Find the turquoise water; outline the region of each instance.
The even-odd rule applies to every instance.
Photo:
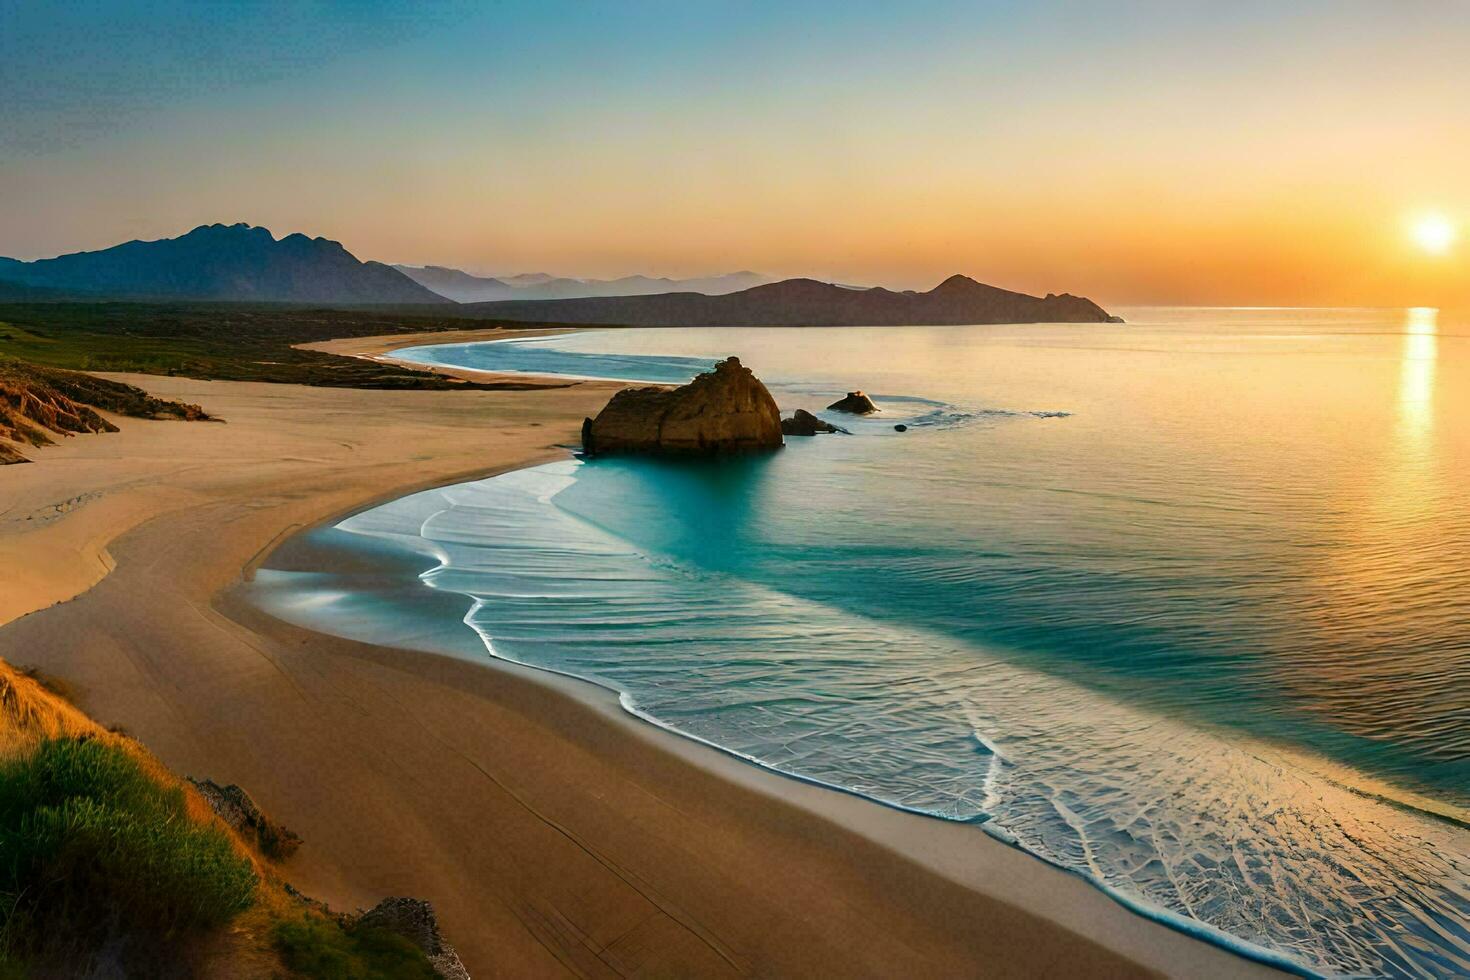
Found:
[[[733,352],[769,383],[783,409],[819,409],[847,388],[864,387],[885,409],[877,419],[841,420],[854,434],[796,441],[770,458],[706,462],[573,460],[408,498],[345,520],[336,532],[406,546],[432,558],[423,583],[465,601],[452,609],[496,656],[601,681],[638,715],[779,770],[988,831],[1094,880],[1140,910],[1269,951],[1320,974],[1443,976],[1470,973],[1470,363],[1470,324],[1436,311],[1166,310],[1125,311],[1129,324],[881,329],[621,330],[509,343],[418,348],[405,356],[464,366],[678,382]],[[329,628],[362,613],[351,583],[281,569],[264,579],[286,613]],[[413,598],[398,595],[395,616],[412,616]]]

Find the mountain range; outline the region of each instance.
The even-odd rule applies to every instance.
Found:
[[[538,273],[498,277],[481,277],[448,267],[395,265],[396,269],[420,284],[442,296],[460,303],[512,300],[535,300],[615,296],[648,295],[675,292],[692,292],[713,295],[721,295],[772,282],[770,277],[747,271],[701,278],[677,279],[633,275],[609,280],[569,278]]]
[[[417,304],[444,303],[445,299],[384,263],[360,261],[337,242],[293,233],[278,240],[267,229],[242,223],[203,225],[178,238],[129,242],[98,251],[80,252],[29,262],[0,258],[0,283],[98,297],[289,302],[319,304]]]
[[[55,301],[103,298],[297,303],[330,306],[438,305],[441,312],[474,318],[563,323],[692,326],[799,325],[890,325],[1109,321],[1108,313],[1088,299],[1065,294],[1038,297],[986,285],[957,274],[927,292],[855,287],[803,278],[772,282],[751,271],[685,281],[635,276],[612,280],[582,280],[537,273],[498,278],[478,277],[452,268],[392,266],[356,258],[338,242],[296,233],[277,240],[268,229],[240,223],[203,225],[173,240],[133,241],[101,250],[27,262],[0,257],[0,301]],[[480,301],[486,295],[506,298]]]
[[[457,312],[479,318],[579,324],[592,323],[646,326],[769,326],[918,325],[1043,322],[1121,322],[1090,300],[1064,293],[1038,297],[983,284],[963,275],[954,275],[927,292],[894,291],[879,287],[863,289],[806,279],[789,279],[719,296],[682,292],[653,295],[529,301],[500,301],[462,305]]]

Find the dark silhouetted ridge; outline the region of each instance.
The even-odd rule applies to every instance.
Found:
[[[31,262],[0,259],[0,287],[52,290],[95,297],[250,301],[337,304],[393,304],[448,303],[446,299],[382,263],[360,261],[337,242],[296,233],[277,240],[268,229],[241,224],[201,226],[178,238],[129,242],[98,251],[74,253]]]
[[[957,274],[927,292],[895,291],[882,288],[859,289],[803,278],[791,279],[717,296],[688,292],[673,292],[654,295],[531,301],[519,300],[468,304],[459,310],[478,317],[541,322],[618,324],[660,326],[751,326],[940,325],[1053,322],[1108,322],[1118,320],[1090,300],[1066,294],[1038,297],[994,287]]]

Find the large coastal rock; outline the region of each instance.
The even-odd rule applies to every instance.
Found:
[[[773,449],[783,445],[779,408],[765,386],[733,356],[679,388],[643,387],[625,389],[617,393],[596,417],[583,422],[583,450],[589,454],[641,453],[675,455],[742,453]]]

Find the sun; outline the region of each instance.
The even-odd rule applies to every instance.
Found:
[[[1430,213],[1418,216],[1411,221],[1409,226],[1410,238],[1419,249],[1432,255],[1443,255],[1449,252],[1458,239],[1458,230],[1453,222],[1441,213]]]

